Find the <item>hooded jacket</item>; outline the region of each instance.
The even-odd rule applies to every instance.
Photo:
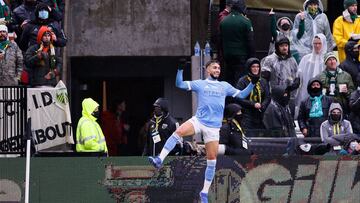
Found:
[[[318,13],[314,18],[308,13],[307,8],[310,0],[306,0],[303,5],[305,16],[304,22],[305,26],[304,32],[302,36],[293,36],[294,43],[294,49],[299,53],[300,59],[304,56],[312,51],[312,40],[316,34],[321,33],[326,36],[327,44],[327,51],[332,51],[335,46],[335,42],[333,37],[331,31],[328,19],[324,11],[322,1],[318,0]],[[297,34],[301,20],[299,15],[296,15],[294,22],[294,30],[293,35]]]
[[[225,145],[225,155],[249,155],[252,153],[249,151],[243,147],[243,139],[245,135],[243,133],[242,126],[238,123],[241,122],[234,119],[235,115],[242,109],[238,104],[232,103],[233,104],[228,104],[225,109],[225,115],[226,123],[223,124],[220,129],[220,138],[219,143]]]
[[[269,81],[270,89],[276,86],[290,86],[293,82],[289,78],[296,79],[298,72],[298,66],[295,59],[291,57],[290,50],[290,42],[286,37],[282,37],[277,40],[275,44],[275,53],[272,54],[262,59],[261,64],[261,72],[267,72],[268,77],[264,78]],[[284,57],[285,56],[280,56],[279,51],[279,46],[284,43],[286,43],[289,45],[289,49],[288,54]],[[297,91],[293,91],[292,96],[294,97]]]
[[[342,144],[340,140],[342,140],[344,136],[345,136],[353,132],[351,124],[348,120],[343,119],[343,111],[341,105],[338,103],[331,103],[328,115],[328,120],[324,121],[321,125],[320,130],[321,140],[325,143],[327,143],[333,146],[337,146]],[[339,109],[341,113],[341,118],[339,122],[334,122],[331,118],[331,112],[335,109]]]
[[[32,78],[31,79],[31,85],[34,86],[54,86],[58,83],[55,76],[53,77],[49,80],[45,79],[44,76],[51,71],[54,71],[51,67],[52,64],[55,64],[54,69],[56,69],[59,74],[61,73],[62,69],[62,61],[60,57],[55,53],[54,57],[51,54],[51,48],[49,48],[48,54],[47,56],[40,59],[37,54],[41,46],[40,44],[36,44],[28,48],[25,54],[25,63],[27,67],[28,68],[32,71],[31,74]],[[44,26],[43,25],[44,29],[39,32],[37,38],[41,39],[43,34],[49,30]],[[54,48],[52,52],[55,52]]]
[[[357,81],[357,76],[360,75],[359,67],[360,67],[359,57],[359,53],[355,54],[353,51],[353,47],[358,44],[356,43],[358,42],[354,41],[351,40],[347,42],[345,46],[346,58],[338,67],[350,74],[354,83],[354,84],[356,87],[360,84],[358,84],[360,81]]]
[[[300,62],[298,68],[299,66],[299,72],[301,76],[301,85],[299,89],[299,92],[297,96],[297,106],[299,106],[301,102],[302,101],[308,96],[308,92],[307,87],[308,89],[309,80],[319,75],[325,68],[324,60],[324,56],[327,52],[327,50],[326,37],[322,34],[320,33],[315,35],[312,41],[313,43],[316,37],[320,38],[322,46],[322,47],[319,54],[316,53],[314,48],[312,49],[312,53],[305,55]]]
[[[54,46],[59,47],[63,47],[67,44],[67,40],[64,33],[59,24],[54,22],[50,17],[48,19],[44,20],[40,19],[38,16],[39,11],[42,10],[46,10],[49,12],[49,16],[50,12],[47,5],[41,3],[37,5],[35,12],[35,19],[31,21],[27,24],[25,26],[20,39],[19,46],[23,51],[25,51],[31,46],[37,43],[37,39],[38,33],[41,27],[45,26],[49,27],[56,36],[56,41],[53,42]]]
[[[265,79],[260,78],[260,79],[253,89],[249,96],[243,99],[236,100],[243,108],[243,118],[241,124],[244,129],[263,129],[264,127],[262,123],[263,114],[267,107],[270,102],[270,98],[269,85]],[[241,90],[245,89],[250,82],[249,76],[251,73],[251,65],[255,63],[260,65],[260,61],[256,58],[249,58],[244,66],[248,69],[248,75],[241,77],[237,83],[236,88]],[[261,109],[255,109],[255,103],[261,103]],[[261,68],[260,66],[259,75],[261,72]],[[258,96],[260,93],[260,97]]]
[[[320,137],[320,127],[323,122],[328,118],[328,114],[330,106],[333,101],[333,99],[332,98],[325,95],[323,95],[321,99],[321,102],[323,115],[322,117],[312,118],[310,117],[310,113],[312,106],[312,102],[309,95],[308,97],[301,102],[299,110],[298,121],[299,126],[300,130],[307,129],[308,133],[307,137]],[[311,84],[316,81],[320,83],[321,88],[320,88],[322,91],[322,85],[321,81],[317,78],[313,78],[308,82],[307,89],[308,95],[310,94],[311,88]]]
[[[351,111],[350,117],[349,119],[351,122],[354,132],[354,133],[359,134],[360,134],[360,89],[358,86],[358,89],[351,94],[349,104]]]
[[[282,106],[283,100],[287,100],[290,98],[285,98],[284,95],[285,91],[285,87],[281,86],[276,86],[272,89],[271,96],[271,101],[266,110],[264,114],[263,122],[266,129],[270,130],[270,134],[274,137],[296,137],[295,129],[294,120],[288,105]]]
[[[348,9],[345,9],[342,14],[341,16],[337,17],[333,24],[333,35],[337,46],[339,57],[340,62],[344,61],[346,59],[345,46],[347,42],[348,42],[350,38],[352,33],[360,34],[360,19],[358,16],[353,23],[351,19]]]
[[[76,152],[103,152],[107,153],[108,150],[106,144],[105,138],[101,129],[99,125],[96,121],[96,118],[92,114],[96,108],[100,105],[91,98],[85,98],[82,103],[82,116],[78,122],[76,133]]]

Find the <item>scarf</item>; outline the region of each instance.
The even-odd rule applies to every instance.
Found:
[[[321,96],[311,97],[310,98],[311,104],[311,108],[309,113],[309,117],[312,118],[318,118],[323,116],[322,105],[321,98],[322,100],[323,95],[319,95]]]
[[[50,48],[50,58],[49,56],[50,64],[50,69],[51,71],[55,69],[56,69],[56,65],[55,50],[54,46],[51,43],[49,47],[44,47],[42,43],[41,42],[40,47],[37,51],[37,53],[40,52],[48,52]],[[40,63],[43,67],[45,64],[45,59],[41,59]]]
[[[351,14],[350,17],[353,23],[354,21],[355,23],[355,21],[358,16],[357,14]]]
[[[341,133],[340,130],[341,130],[340,126],[340,122],[338,122],[334,124],[333,127],[333,131],[334,135],[337,135]]]
[[[6,49],[10,43],[10,41],[9,40],[5,40],[5,41],[0,42],[0,49],[5,51]]]
[[[53,4],[54,7],[52,7],[56,10],[54,11],[59,11],[59,6],[58,8],[57,0],[52,0]]]
[[[8,7],[3,0],[0,0],[0,18],[5,18],[6,22],[8,20],[10,20],[11,16],[10,17],[10,12]]]
[[[250,101],[252,101],[260,103],[262,102],[261,99],[262,101],[261,96],[261,90],[260,79],[255,85],[255,86],[251,92],[250,95]],[[247,79],[250,83],[251,79],[248,75]]]

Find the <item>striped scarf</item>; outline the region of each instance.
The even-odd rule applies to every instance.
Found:
[[[251,90],[250,97],[250,101],[252,101],[260,103],[262,102],[261,95],[261,90],[260,79],[256,84],[252,91]],[[247,75],[247,79],[250,83],[251,82],[251,78],[248,76]]]

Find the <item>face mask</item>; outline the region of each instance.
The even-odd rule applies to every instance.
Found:
[[[239,122],[242,120],[243,116],[242,114],[236,114],[234,117],[235,120]]]
[[[319,96],[321,95],[322,91],[322,89],[320,88],[312,88],[310,91],[310,96],[314,97]]]
[[[359,55],[359,51],[351,51],[350,54],[352,58],[358,60]]]
[[[286,23],[282,25],[281,28],[282,30],[286,31],[290,29],[290,25]]]
[[[163,115],[163,113],[161,109],[162,108],[159,108],[155,107],[154,110],[155,117],[156,115],[158,117]]]
[[[341,118],[341,115],[337,114],[331,114],[330,116],[332,121],[337,122],[339,122]]]
[[[285,106],[289,104],[290,96],[290,94],[287,94],[287,96],[283,96],[279,102],[279,104],[285,107]]]
[[[99,118],[100,114],[100,112],[98,111],[94,111],[92,114],[92,116],[96,117],[94,118]]]
[[[316,14],[318,9],[314,7],[308,7],[307,11],[308,9],[308,11],[311,15],[315,15]]]
[[[39,11],[38,17],[41,19],[45,20],[48,19],[49,15],[48,11],[44,10],[40,10],[42,11]]]

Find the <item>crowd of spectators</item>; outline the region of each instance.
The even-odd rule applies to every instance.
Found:
[[[227,0],[226,5],[226,17],[221,13],[218,18],[219,30],[219,52],[224,54],[224,63],[226,72],[233,72],[234,67],[237,67],[244,77],[237,77],[238,82],[237,88],[243,89],[246,81],[246,74],[254,74],[253,63],[261,70],[261,78],[248,98],[234,101],[242,107],[243,116],[240,122],[244,136],[253,136],[266,135],[272,137],[294,137],[317,138],[323,143],[331,146],[327,152],[333,152],[346,154],[360,151],[360,146],[356,143],[360,142],[358,123],[360,81],[359,56],[359,46],[360,34],[356,0],[344,0],[344,12],[335,20],[332,31],[327,17],[323,10],[322,0],[305,0],[302,8],[293,21],[287,15],[276,20],[274,9],[269,12],[271,33],[272,37],[269,49],[269,55],[260,60],[253,57],[252,46],[254,29],[246,13],[246,7],[243,0]],[[235,50],[243,50],[241,59],[234,63],[229,64],[227,56],[229,47]],[[234,32],[229,35],[230,30],[241,30],[241,35]],[[248,25],[248,29],[238,26],[238,24]],[[228,83],[232,83],[232,78],[225,77]],[[253,133],[263,128],[264,133]],[[307,144],[291,140],[291,144],[296,143]],[[296,126],[298,122],[298,134],[295,130]],[[224,125],[228,125],[227,121]]]
[[[45,86],[54,87],[61,78],[62,68],[61,47],[66,46],[67,40],[62,27],[65,6],[65,2],[61,0],[0,0],[0,31],[1,35],[0,40],[0,53],[1,67],[0,80],[2,86],[9,86],[21,84],[31,87],[40,87]]]

